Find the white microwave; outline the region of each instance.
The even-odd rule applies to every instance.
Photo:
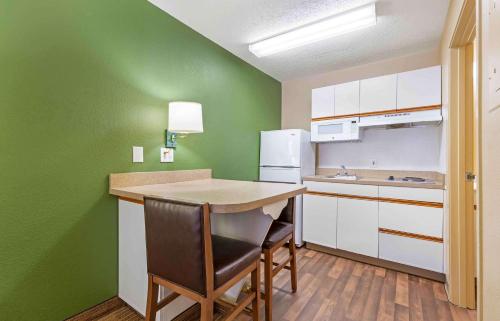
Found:
[[[344,141],[359,140],[359,117],[353,117],[351,118],[345,118],[329,120],[315,121],[311,122],[311,142],[323,142]]]

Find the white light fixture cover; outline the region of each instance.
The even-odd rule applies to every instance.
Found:
[[[258,57],[263,57],[294,48],[305,45],[367,27],[375,25],[377,21],[375,2],[333,16],[325,19],[293,30],[249,45],[249,51]]]
[[[169,102],[169,117],[168,132],[186,134],[191,133],[203,133],[202,106],[200,103],[192,102]]]

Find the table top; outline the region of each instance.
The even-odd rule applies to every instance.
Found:
[[[191,180],[178,182],[158,184],[121,187],[110,187],[110,194],[130,200],[139,202],[143,201],[144,196],[148,196],[195,203],[208,203],[212,212],[219,213],[234,213],[252,210],[258,208],[299,195],[305,192],[305,186],[298,184],[276,183],[228,180],[208,178],[208,179]]]

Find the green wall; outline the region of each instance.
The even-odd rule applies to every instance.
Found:
[[[0,0],[0,302],[0,320],[61,320],[117,294],[117,201],[107,194],[109,172],[120,172],[201,168],[213,168],[215,178],[256,179],[258,172],[258,131],[280,127],[281,84],[203,37],[144,0],[46,0],[42,1]],[[193,100],[203,104],[205,133],[190,136],[180,141],[173,164],[160,164],[159,149],[164,141],[163,132],[167,125],[167,107],[170,100]],[[145,163],[131,164],[132,145],[145,146]]]

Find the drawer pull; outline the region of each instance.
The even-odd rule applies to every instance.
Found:
[[[305,194],[322,196],[331,197],[345,198],[362,200],[379,201],[379,198],[377,197],[363,196],[347,194],[333,193],[326,192],[306,191]]]
[[[405,237],[418,239],[435,242],[439,243],[443,243],[443,238],[436,237],[419,234],[417,234],[405,232],[394,230],[383,228],[379,228],[379,233],[390,234]]]
[[[421,201],[411,200],[407,200],[388,198],[379,198],[379,201],[383,202],[394,203],[402,204],[419,206],[430,207],[439,208],[443,208],[443,203],[435,202]]]

